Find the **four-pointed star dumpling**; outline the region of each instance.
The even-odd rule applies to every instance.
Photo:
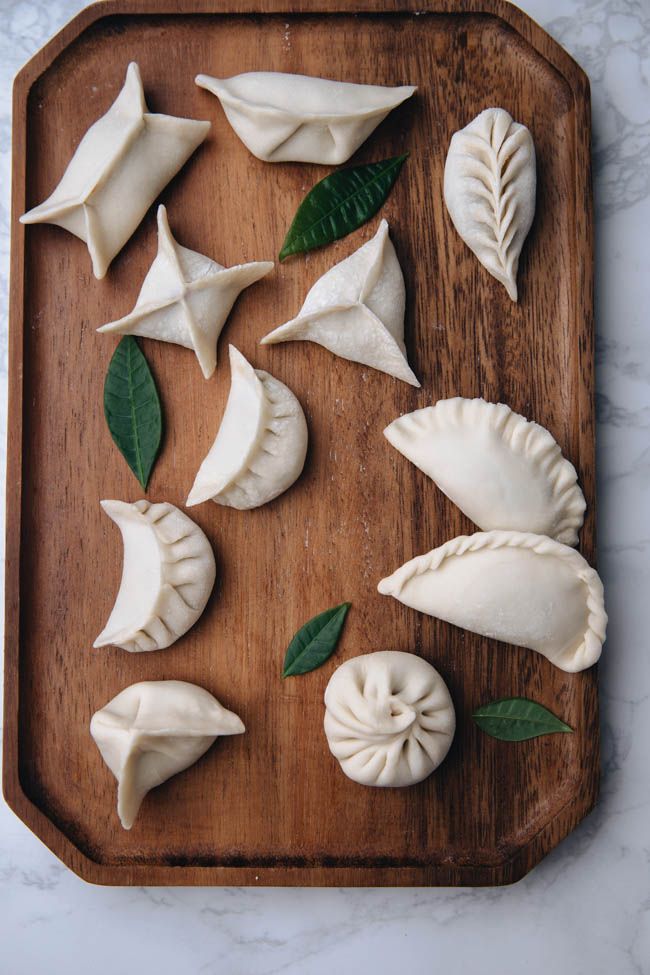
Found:
[[[261,344],[272,344],[286,341],[301,340],[316,342],[340,357],[372,367],[418,387],[420,384],[408,364],[404,342],[405,289],[402,271],[389,235],[387,222],[382,220],[376,235],[351,255],[325,273],[311,288],[297,317],[275,329],[261,340]]]
[[[334,165],[346,162],[391,110],[413,95],[416,90],[414,86],[388,87],[347,83],[293,74],[269,72],[249,72],[223,80],[200,74],[195,82],[219,98],[229,122],[251,153],[263,161],[274,162],[292,161]]]
[[[188,507],[211,499],[220,504],[240,509],[248,509],[258,507],[277,497],[293,484],[303,469],[307,448],[308,436],[306,420],[299,402],[290,389],[265,371],[254,369],[237,349],[230,345],[231,387],[225,411],[215,441],[201,465],[186,503]]]
[[[139,69],[135,62],[128,67],[124,88],[107,113],[91,126],[79,144],[59,184],[49,198],[20,218],[23,223],[53,223],[73,233],[87,244],[96,278],[103,278],[111,262],[139,225],[150,205],[205,138],[210,128],[209,122],[150,113],[146,104]]]
[[[338,760],[344,773],[352,780],[367,786],[390,787],[410,786],[423,780],[440,765],[449,750],[455,731],[455,710],[444,679],[428,662],[415,654],[393,651],[381,651],[352,658],[341,664],[332,676],[326,688],[324,728],[330,750]]]
[[[122,579],[115,603],[106,626],[94,643],[95,648],[114,645],[131,652],[152,651],[168,647],[188,631],[201,615],[214,585],[216,570],[214,557],[210,543],[200,528],[184,513],[169,503],[151,503],[144,499],[132,504],[116,500],[101,501],[102,508],[121,530],[124,548]]]
[[[606,632],[607,617],[604,607],[603,585],[598,575],[578,552],[545,536],[511,531],[492,531],[454,538],[426,554],[411,560],[378,584],[379,593],[393,596],[407,606],[481,635],[537,651],[562,670],[573,673],[588,668],[599,659]]]
[[[515,413],[506,405],[489,403],[482,399],[467,399],[455,397],[399,417],[383,431],[391,444],[429,476],[450,499],[483,530],[503,529],[533,532],[549,536],[565,544],[576,545],[586,506],[574,466],[563,457],[559,445],[545,428]]]
[[[125,317],[102,326],[97,331],[140,336],[178,344],[195,352],[205,378],[210,378],[216,367],[218,338],[234,303],[242,290],[262,278],[273,269],[273,262],[254,262],[225,268],[207,257],[178,245],[171,233],[165,207],[158,207],[158,253],[145,278],[134,309]]]
[[[517,272],[520,254],[534,217],[536,188],[536,167],[534,143],[530,132],[524,125],[514,122],[508,112],[500,108],[487,108],[464,128],[452,136],[444,171],[444,198],[453,223],[460,236],[487,270],[503,284],[512,300],[517,302]]]
[[[208,750],[218,736],[239,735],[246,729],[238,716],[225,708],[206,690],[190,683],[174,680],[137,682],[123,690],[91,718],[90,731],[104,760],[118,782],[117,811],[123,828],[128,830],[132,827],[144,798],[149,791],[190,766]]]

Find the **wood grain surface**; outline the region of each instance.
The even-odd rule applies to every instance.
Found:
[[[5,794],[14,811],[70,866],[89,881],[120,884],[429,885],[506,883],[520,878],[592,808],[597,792],[599,757],[596,671],[566,675],[537,654],[484,639],[415,612],[376,592],[377,582],[398,564],[474,527],[427,478],[388,444],[381,430],[398,415],[453,395],[500,400],[549,429],[577,468],[589,507],[579,549],[594,558],[594,465],[589,83],[577,65],[527,17],[501,0],[406,0],[398,2],[326,0],[274,0],[176,1],[112,0],[84,11],[23,69],[15,84],[7,567]],[[181,506],[218,428],[229,386],[227,343],[290,386],[304,406],[311,437],[305,472],[295,486],[270,505],[244,513],[207,503],[190,512],[213,543],[219,569],[216,589],[198,625],[169,650],[141,655],[90,647],[110,613],[122,570],[120,534],[99,508],[100,498],[139,499],[140,488],[111,441],[102,413],[102,383],[116,341],[94,329],[130,311],[156,249],[155,206],[101,281],[95,280],[84,244],[55,226],[20,227],[17,216],[52,192],[85,130],[113,103],[131,59],[139,62],[150,110],[212,120],[212,133],[162,195],[177,240],[223,263],[275,259],[294,211],[308,189],[330,170],[310,164],[264,164],[251,156],[231,129],[217,100],[192,82],[198,71],[223,77],[250,69],[298,72],[364,83],[418,85],[418,94],[387,117],[352,160],[374,161],[409,150],[411,155],[384,210],[407,285],[406,345],[421,391],[304,342],[261,348],[259,338],[297,312],[311,283],[374,234],[379,216],[346,240],[283,264],[241,296],[220,340],[218,372],[206,382],[191,351],[151,341],[141,343],[162,392],[166,434],[147,497]],[[336,665],[348,657],[381,649],[412,651],[431,661],[446,679],[457,709],[458,733],[444,765],[420,785],[406,789],[369,789],[349,781],[329,753],[322,727],[324,688]],[[503,106],[532,131],[538,158],[538,211],[520,264],[518,305],[480,265],[454,231],[442,197],[444,160],[451,135],[487,106]],[[116,813],[116,783],[88,734],[90,716],[132,682],[165,678],[197,682],[243,718],[247,734],[219,741],[196,765],[149,794],[131,833],[121,830]],[[576,731],[515,745],[483,735],[469,718],[474,707],[510,694],[536,698],[572,725]],[[279,679],[288,639],[308,617],[345,599],[353,603],[338,652],[323,668],[302,678]]]

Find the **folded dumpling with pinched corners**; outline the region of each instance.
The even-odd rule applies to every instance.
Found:
[[[434,405],[403,415],[386,427],[384,434],[391,444],[429,476],[456,505],[484,531],[499,529],[526,531],[547,535],[565,544],[576,545],[586,504],[573,465],[563,457],[559,445],[545,428],[515,413],[506,405],[489,403],[482,399],[465,399],[458,397],[439,401]]]
[[[271,72],[249,72],[226,79],[220,79],[201,74],[196,77],[196,84],[212,93],[220,100],[228,121],[252,154],[263,161],[274,162],[294,161],[333,165],[346,162],[391,110],[413,95],[416,90],[414,86],[388,87],[348,83],[294,74]]]
[[[230,345],[231,387],[224,415],[215,440],[199,470],[187,500],[188,508],[210,499],[220,504],[240,509],[248,509],[258,507],[279,496],[293,484],[302,471],[307,451],[308,435],[306,420],[300,403],[288,387],[263,370],[255,370],[240,352]]]
[[[455,712],[449,692],[443,678],[428,662],[415,654],[393,651],[380,651],[346,660],[332,675],[325,692],[325,712],[324,727],[330,750],[338,760],[344,773],[351,779],[363,785],[396,787],[413,785],[429,776],[446,757],[455,733]]]
[[[112,500],[101,501],[102,509],[117,525],[122,535],[124,550],[122,579],[115,603],[106,626],[94,643],[95,648],[114,645],[131,652],[159,650],[170,646],[194,625],[202,613],[213,588],[216,572],[214,556],[209,542],[202,530],[184,513],[169,503],[151,503],[144,499],[134,503]]]
[[[599,659],[605,638],[607,621],[602,583],[597,573],[577,551],[545,536],[511,531],[493,531],[455,538],[426,554],[411,560],[378,584],[379,593],[393,596],[405,605],[481,635],[537,651],[565,672],[577,672],[588,668]]]
[[[404,339],[405,289],[403,274],[389,234],[388,222],[382,220],[376,235],[351,255],[325,273],[311,288],[297,317],[276,328],[261,340],[262,345],[298,340],[316,342],[337,355],[384,372],[417,387],[419,382],[408,364]]]
[[[190,683],[174,680],[137,682],[123,690],[91,718],[90,731],[104,760],[118,781],[117,811],[122,826],[128,830],[132,827],[144,798],[149,791],[195,763],[211,746],[217,737],[242,734],[246,729],[239,717],[225,708],[206,690]]]

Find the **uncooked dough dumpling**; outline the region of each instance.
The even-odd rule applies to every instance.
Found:
[[[325,711],[324,727],[330,749],[349,778],[363,785],[396,787],[413,785],[429,776],[443,761],[450,747],[455,731],[455,712],[447,686],[438,672],[425,660],[415,654],[393,651],[382,651],[356,657],[346,661],[332,675],[325,692]]]

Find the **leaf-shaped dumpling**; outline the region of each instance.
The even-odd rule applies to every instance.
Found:
[[[225,708],[205,689],[183,681],[163,680],[136,683],[123,690],[91,718],[90,731],[104,760],[118,781],[117,810],[123,829],[131,829],[144,798],[149,791],[196,762],[211,746],[217,737],[241,734],[246,730],[238,716]]]
[[[300,340],[316,342],[338,356],[380,370],[419,388],[420,384],[407,362],[404,339],[405,291],[403,274],[388,232],[388,223],[383,219],[376,235],[351,255],[330,269],[312,286],[297,317],[278,327],[261,340],[261,344],[273,344],[286,341]]]
[[[549,536],[565,544],[576,545],[586,504],[573,465],[563,457],[559,445],[545,428],[515,413],[506,405],[489,403],[484,400],[455,397],[399,417],[383,431],[391,444],[429,476],[450,499],[483,530],[504,529],[532,532]]]
[[[564,671],[575,672],[588,668],[598,660],[605,637],[607,618],[604,607],[603,586],[598,575],[578,552],[545,536],[509,531],[493,531],[454,538],[438,548],[411,560],[378,584],[379,593],[393,596],[407,606],[479,634],[539,652]]]
[[[347,83],[293,74],[273,72],[249,72],[226,79],[220,79],[201,74],[196,77],[196,84],[210,91],[220,100],[229,122],[251,153],[261,160],[272,162],[294,161],[327,164],[341,164],[349,158],[391,110],[413,95],[416,90],[414,86],[390,87]]]
[[[512,300],[517,301],[517,270],[521,250],[532,223],[535,211],[536,171],[534,144],[529,130],[523,125],[515,122],[506,110],[499,108],[489,108],[480,113],[472,122],[452,136],[444,171],[444,198],[456,230],[488,271],[503,284]]]

